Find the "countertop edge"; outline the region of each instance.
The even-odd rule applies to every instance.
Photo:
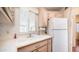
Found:
[[[21,48],[25,46],[29,46],[29,45],[37,43],[42,41],[47,40],[52,38],[50,35],[49,37],[41,40],[37,41],[27,44],[19,46],[15,46],[18,48],[16,49]]]

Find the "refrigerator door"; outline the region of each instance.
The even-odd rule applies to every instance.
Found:
[[[52,30],[53,32],[54,37],[53,40],[53,51],[56,52],[68,52],[68,31],[66,30]]]
[[[53,18],[55,19],[50,19],[49,22],[48,34],[52,36],[54,38],[52,39],[53,43],[52,44],[53,48],[52,48],[54,52],[68,52],[68,20],[65,18]]]
[[[53,23],[52,21],[53,25],[52,23],[53,26],[53,29],[67,29],[68,20],[65,18],[54,18]]]

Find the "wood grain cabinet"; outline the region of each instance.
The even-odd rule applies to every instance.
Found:
[[[48,46],[46,45],[38,49],[38,52],[48,52]]]
[[[47,23],[48,17],[47,10],[43,8],[39,8],[39,27],[47,27]]]
[[[76,15],[76,23],[79,23],[79,15]]]
[[[53,50],[52,47],[53,49],[52,45],[53,47],[52,43],[52,39],[49,39],[48,42],[48,52],[50,52]]]
[[[17,49],[18,52],[51,52],[52,51],[52,47],[51,40],[53,39],[46,39],[48,40],[44,40],[30,45],[22,47]]]

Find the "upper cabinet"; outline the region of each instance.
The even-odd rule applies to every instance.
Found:
[[[39,8],[39,27],[47,27],[48,14],[46,9],[42,8]]]
[[[79,23],[79,15],[76,15],[76,23]]]
[[[63,10],[62,12],[60,11],[48,11],[48,16],[49,20],[51,18],[63,18],[64,16]]]
[[[7,24],[12,24],[14,21],[14,8],[7,7],[3,8],[5,7],[1,7],[0,10],[0,25]]]

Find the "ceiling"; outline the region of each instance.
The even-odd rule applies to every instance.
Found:
[[[60,11],[65,9],[65,7],[44,7],[49,11]]]

